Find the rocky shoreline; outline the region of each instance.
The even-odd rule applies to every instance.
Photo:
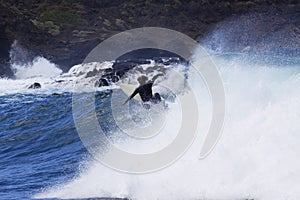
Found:
[[[9,53],[11,46],[15,40],[26,49],[28,50],[29,61],[36,56],[43,56],[56,64],[66,72],[73,65],[81,63],[90,50],[92,49],[100,42],[115,34],[125,30],[146,26],[156,26],[168,28],[179,31],[199,41],[214,28],[218,26],[218,22],[248,13],[262,13],[262,17],[255,19],[259,25],[257,30],[253,30],[255,34],[261,37],[265,37],[272,32],[279,32],[277,33],[289,32],[296,40],[296,47],[299,41],[299,18],[300,2],[293,0],[279,1],[275,0],[235,1],[228,1],[224,0],[210,1],[205,0],[195,1],[169,0],[163,1],[152,0],[140,1],[128,0],[130,1],[108,0],[101,1],[93,0],[86,1],[82,0],[72,0],[68,1],[62,0],[43,1],[35,0],[21,1],[17,2],[10,0],[0,2],[0,76],[5,76],[12,77],[12,72],[9,66],[10,58]],[[271,12],[269,20],[265,21],[265,17]],[[281,47],[279,43],[272,46],[272,48]],[[237,37],[241,37],[244,35],[237,31]],[[251,18],[247,20],[251,23]],[[263,25],[267,23],[267,27]]]

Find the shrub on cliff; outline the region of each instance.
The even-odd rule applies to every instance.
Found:
[[[88,23],[77,14],[73,13],[69,11],[64,10],[60,8],[53,8],[55,9],[50,9],[45,11],[41,13],[40,18],[44,20],[45,21],[52,21],[57,24],[62,25],[66,24],[71,25],[78,26],[87,24]]]

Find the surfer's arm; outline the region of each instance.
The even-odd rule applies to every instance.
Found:
[[[137,94],[138,94],[138,90],[136,88],[135,90],[130,96],[123,104],[124,105],[130,100]]]
[[[158,77],[163,76],[165,75],[162,73],[158,73],[160,74],[155,75],[150,82],[152,82],[153,83]]]

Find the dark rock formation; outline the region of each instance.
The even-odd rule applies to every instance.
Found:
[[[52,96],[55,97],[60,97],[62,94],[57,93],[53,93]]]
[[[115,75],[114,74],[111,78],[111,81],[114,83],[118,82],[120,79],[121,78]]]
[[[1,43],[0,52],[0,77],[4,77],[4,76],[8,77],[12,77],[13,75],[13,73],[9,66],[9,58],[10,42],[7,37],[5,33],[5,26],[0,27],[0,45]]]
[[[90,50],[100,42],[115,34],[124,30],[146,26],[155,26],[168,28],[182,32],[195,39],[199,39],[219,22],[231,17],[250,12],[263,12],[267,15],[270,12],[278,16],[272,21],[274,30],[267,26],[263,29],[252,31],[263,32],[277,31],[282,32],[290,31],[299,41],[299,11],[300,5],[299,1],[293,0],[237,0],[233,1],[229,0],[218,0],[214,1],[202,0],[163,0],[165,1],[153,0],[140,1],[132,0],[125,1],[117,0],[88,0],[46,0],[42,1],[38,0],[33,0],[19,1],[11,0],[3,1],[0,1],[0,38],[1,42],[0,51],[0,76],[13,74],[7,66],[9,62],[9,56],[8,52],[11,45],[15,39],[34,56],[42,56],[57,64],[65,71],[75,64],[81,63]]]
[[[41,88],[41,84],[36,82],[34,83],[27,88],[29,89],[37,89]]]
[[[98,80],[95,84],[95,87],[98,87],[109,86],[109,85],[108,81],[104,78],[100,78],[99,81]]]
[[[129,52],[116,59],[116,60],[112,66],[112,68],[106,69],[101,77],[95,84],[96,87],[108,86],[112,83],[115,83],[119,81],[125,74],[128,71],[139,65],[146,64],[150,64],[151,62],[149,59],[156,62],[154,63],[168,65],[176,63],[182,63],[186,62],[183,58],[174,53],[163,50],[153,49],[140,49],[130,52]],[[153,69],[154,70],[158,67],[154,66]],[[151,66],[147,69],[151,70]],[[139,70],[143,70],[141,69],[136,69]],[[142,71],[139,72],[143,73]]]

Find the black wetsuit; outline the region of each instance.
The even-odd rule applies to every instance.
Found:
[[[135,89],[135,90],[130,97],[131,100],[135,95],[139,94],[143,102],[151,101],[152,102],[157,103],[161,101],[160,95],[157,93],[153,94],[155,95],[153,97],[152,90],[153,82],[152,82],[142,85]]]

